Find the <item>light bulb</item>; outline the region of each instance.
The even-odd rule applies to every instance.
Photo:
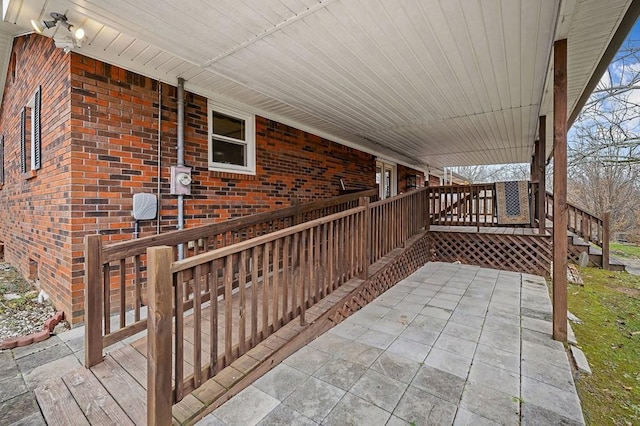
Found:
[[[37,33],[41,34],[43,31],[42,25],[37,21],[32,19],[31,22],[31,24],[33,28]]]
[[[85,34],[85,33],[84,29],[80,28],[79,28],[74,32],[74,36],[77,40],[81,40],[84,38]]]

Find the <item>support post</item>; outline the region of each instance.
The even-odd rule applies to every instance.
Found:
[[[425,195],[424,199],[425,205],[424,212],[425,210],[425,218],[424,216],[425,223],[424,227],[426,232],[430,232],[430,213],[431,215],[430,208],[431,204],[432,190],[430,184],[431,183],[428,183],[428,187],[425,191]]]
[[[85,367],[89,368],[103,361],[102,327],[101,326],[103,310],[103,298],[102,253],[102,236],[98,234],[85,236],[85,293],[84,297],[85,315],[84,319],[85,325]],[[109,285],[109,283],[104,283],[104,285]]]
[[[553,95],[554,103],[554,171],[553,180],[554,184],[553,211],[553,335],[554,340],[566,342],[567,338],[567,253],[568,246],[567,235],[567,39],[554,42],[554,91]]]
[[[530,217],[531,221],[530,224],[531,228],[535,228],[538,211],[537,205],[538,199],[537,195],[539,190],[537,182],[539,181],[539,170],[538,166],[539,158],[539,149],[540,141],[535,139],[534,144],[534,155],[533,153],[530,169],[531,173],[531,206],[530,210],[531,214]]]
[[[296,197],[295,196],[291,198],[291,207],[294,207],[294,212],[292,218],[292,226],[298,225],[300,222],[300,200]]]
[[[538,203],[537,201],[539,224],[539,234],[543,236],[546,232],[546,154],[546,116],[541,116],[539,119],[539,139],[538,150],[539,150],[537,166],[538,166]]]
[[[371,255],[370,256],[371,236],[371,220],[370,197],[359,197],[359,205],[364,207],[362,226],[363,238],[360,244],[363,244],[362,253],[362,268],[361,279],[367,281],[369,274],[369,270]]]
[[[610,269],[610,212],[605,212],[603,216],[603,227],[602,256],[602,265],[603,269],[608,270]]]
[[[172,261],[172,248],[167,246],[147,248],[148,270],[148,308],[147,329],[148,333],[147,350],[147,425],[171,425],[172,419],[172,386],[171,382],[172,362],[171,334],[172,324],[172,276],[170,268]]]

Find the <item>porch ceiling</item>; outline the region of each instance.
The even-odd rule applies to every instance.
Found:
[[[550,53],[554,39],[569,37],[569,113],[570,115],[632,0],[577,0],[562,2],[555,0],[487,1],[475,0],[264,0],[257,2],[230,0],[185,0],[177,3],[148,0],[5,0],[5,20],[13,24],[13,34],[30,28],[30,20],[48,17],[50,12],[66,13],[70,22],[84,27],[88,38],[77,52],[174,84],[178,76],[187,80],[187,90],[251,108],[254,112],[406,164],[419,167],[524,162],[529,162],[537,129],[538,116],[549,112],[548,79]],[[63,39],[65,30],[51,29],[45,35]]]

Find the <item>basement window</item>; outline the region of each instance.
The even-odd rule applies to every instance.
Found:
[[[209,170],[248,174],[255,174],[255,116],[241,111],[217,104],[209,99],[208,107],[209,139]]]
[[[21,173],[27,178],[35,177],[35,172],[41,168],[41,125],[40,121],[41,97],[41,88],[39,86],[34,95],[25,107],[24,106],[21,112],[20,147],[20,157]]]

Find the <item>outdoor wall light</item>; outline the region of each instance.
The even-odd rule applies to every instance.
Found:
[[[69,24],[67,16],[59,13],[53,12],[49,14],[53,20],[44,20],[41,22],[35,20],[31,20],[32,26],[37,33],[42,34],[44,30],[56,27],[59,24],[70,32],[76,40],[81,40],[84,38],[85,34],[84,30],[81,28],[74,29],[74,25]]]

